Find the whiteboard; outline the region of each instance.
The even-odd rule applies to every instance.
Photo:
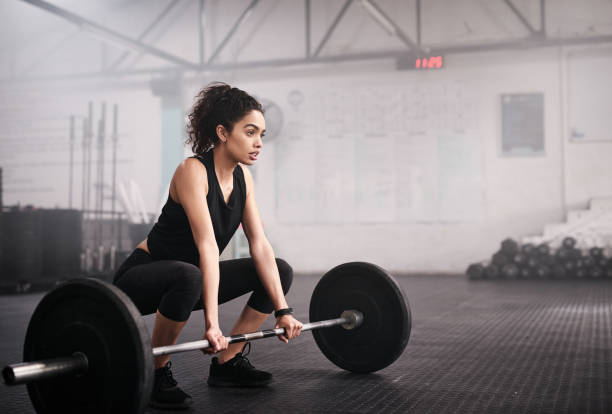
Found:
[[[456,222],[476,220],[483,216],[485,203],[483,145],[478,132],[477,99],[469,86],[457,81],[421,80],[417,82],[339,82],[321,81],[306,85],[294,85],[282,91],[276,90],[277,103],[283,110],[284,126],[278,137],[272,143],[275,147],[275,187],[276,219],[283,223],[316,224],[430,222]]]

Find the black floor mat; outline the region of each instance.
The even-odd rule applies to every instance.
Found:
[[[335,413],[344,412],[447,413],[612,413],[612,281],[487,281],[469,282],[464,277],[410,276],[397,278],[411,303],[413,318],[413,329],[406,352],[391,366],[375,374],[355,375],[338,369],[323,357],[308,332],[287,346],[273,338],[254,342],[250,359],[256,367],[271,371],[276,381],[265,389],[211,389],[206,386],[209,359],[198,352],[179,354],[172,357],[175,376],[184,389],[196,400],[192,412],[282,412]],[[0,296],[0,364],[19,361],[27,322],[41,295]],[[308,276],[296,276],[288,300],[302,320],[307,320],[309,296],[318,279]],[[3,412],[33,413],[24,387],[1,386],[0,403]],[[247,297],[220,307],[222,328],[228,333]],[[181,336],[180,341],[199,339],[203,330],[202,312],[194,312]],[[152,317],[148,316],[145,322],[152,328]]]

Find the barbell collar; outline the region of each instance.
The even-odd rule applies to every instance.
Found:
[[[86,355],[80,352],[75,352],[72,356],[48,359],[36,361],[20,363],[6,366],[2,372],[4,380],[7,385],[16,385],[70,374],[77,375],[83,374],[87,372],[89,363]]]

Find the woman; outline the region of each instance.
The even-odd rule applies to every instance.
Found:
[[[117,271],[113,282],[130,297],[143,315],[156,313],[152,339],[153,347],[174,344],[192,310],[205,309],[205,336],[211,345],[205,353],[221,353],[212,359],[208,381],[209,386],[263,386],[271,382],[271,374],[255,369],[246,358],[245,343],[229,344],[219,328],[218,305],[249,292],[253,292],[232,330],[231,335],[258,330],[271,312],[275,311],[276,327],[286,328],[286,335],[278,337],[285,343],[299,335],[303,324],[294,319],[285,299],[292,280],[292,269],[285,261],[275,258],[273,250],[264,233],[254,195],[253,177],[245,166],[254,164],[262,147],[265,123],[261,104],[245,92],[222,83],[214,83],[201,91],[189,117],[188,139],[195,156],[184,160],[177,168],[171,181],[168,200],[152,230]],[[179,388],[173,377],[168,356],[155,357],[155,382],[151,405],[160,408],[184,408],[191,404],[191,398]],[[251,258],[219,261],[219,254],[226,246],[241,222],[248,240]]]

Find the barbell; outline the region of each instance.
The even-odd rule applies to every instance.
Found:
[[[154,374],[153,357],[210,347],[207,339],[153,348],[143,319],[132,301],[117,287],[95,279],[82,278],[66,282],[45,295],[34,311],[28,326],[24,343],[24,362],[6,366],[2,372],[6,385],[26,384],[29,396],[37,413],[90,413],[143,412],[150,398]],[[385,270],[373,264],[362,262],[352,262],[336,266],[322,277],[313,291],[309,309],[310,322],[303,325],[302,331],[312,330],[316,343],[324,355],[339,368],[358,373],[369,373],[385,368],[397,359],[406,347],[411,329],[411,314],[409,305],[399,285]],[[229,343],[248,341],[285,334],[284,329],[277,328],[227,337]]]

